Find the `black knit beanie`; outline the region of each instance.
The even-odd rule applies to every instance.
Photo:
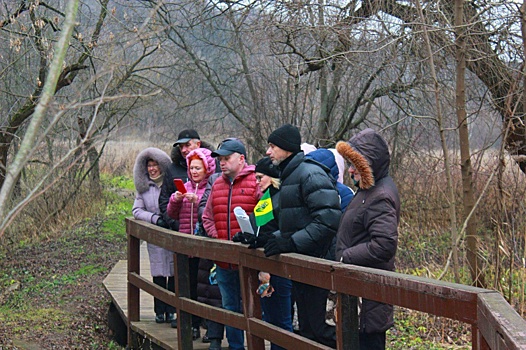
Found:
[[[273,144],[286,151],[297,153],[301,151],[300,144],[301,146],[301,136],[298,128],[290,124],[285,124],[272,132],[268,138],[268,142]]]
[[[265,157],[261,159],[255,164],[255,172],[257,173],[261,173],[270,177],[275,178],[279,178],[280,176],[280,172],[278,166],[274,165],[269,157]]]

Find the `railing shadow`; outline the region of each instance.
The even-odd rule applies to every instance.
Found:
[[[178,314],[178,349],[192,349],[191,314],[245,330],[248,349],[265,349],[264,339],[290,349],[330,349],[325,346],[262,321],[259,297],[255,292],[259,284],[257,274],[261,270],[296,281],[332,290],[337,292],[337,318],[336,323],[337,349],[358,349],[357,297],[362,297],[464,322],[472,325],[472,349],[526,349],[526,322],[505,300],[498,292],[489,290],[414,276],[345,264],[294,254],[285,254],[266,258],[261,250],[254,250],[237,243],[189,235],[168,230],[140,221],[128,218],[126,222],[128,241],[128,347],[137,348],[131,333],[131,322],[139,321],[139,293],[140,289],[176,307]],[[198,257],[235,264],[239,266],[243,306],[243,315],[204,304],[190,299],[188,256]],[[176,292],[172,293],[157,286],[140,275],[139,256],[140,239],[174,252],[175,264]]]

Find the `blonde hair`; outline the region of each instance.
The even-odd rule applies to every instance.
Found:
[[[279,178],[276,178],[270,177],[271,179],[271,185],[277,189],[279,189],[281,184],[281,182]]]

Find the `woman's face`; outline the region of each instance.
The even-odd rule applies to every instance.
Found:
[[[348,171],[351,177],[355,182],[356,183],[360,181],[361,180],[361,176],[360,174],[352,163],[348,165],[350,166],[349,167]]]
[[[261,173],[256,173],[256,181],[262,193],[263,192],[271,185],[271,177],[263,174]]]
[[[204,166],[202,161],[197,159],[195,159],[191,161],[190,166],[190,173],[193,181],[197,183],[199,183],[204,179],[206,174],[206,170]]]
[[[160,168],[157,162],[153,160],[149,160],[147,164],[147,170],[150,178],[157,178],[161,173]]]

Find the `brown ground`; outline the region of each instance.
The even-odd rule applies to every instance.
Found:
[[[0,349],[119,349],[116,343],[112,343],[106,320],[110,299],[102,284],[104,278],[118,260],[125,259],[126,245],[125,234],[108,235],[103,232],[102,219],[97,218],[77,226],[64,236],[13,250],[0,252]]]

